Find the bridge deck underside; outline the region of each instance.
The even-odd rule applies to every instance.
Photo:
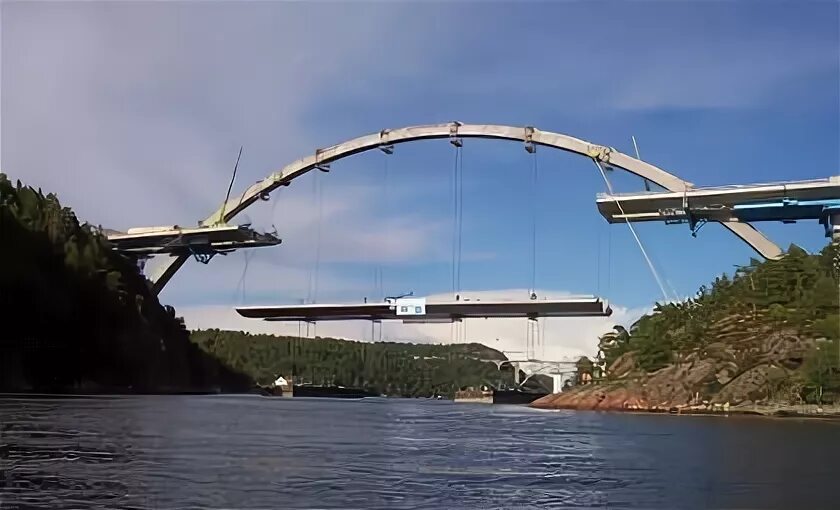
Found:
[[[244,317],[262,319],[272,321],[312,321],[363,320],[383,321],[388,320],[400,320],[406,322],[449,322],[467,318],[518,318],[610,316],[612,311],[606,303],[597,298],[569,300],[488,301],[460,301],[429,303],[425,304],[425,315],[398,315],[394,305],[387,303],[319,304],[237,308],[237,312]]]
[[[264,234],[258,233],[247,227],[231,226],[221,226],[219,227],[201,227],[189,229],[171,229],[137,233],[122,233],[109,235],[108,240],[115,246],[118,251],[140,255],[151,255],[169,253],[174,254],[187,253],[191,251],[221,251],[277,245],[282,241],[271,234]]]
[[[665,221],[687,216],[689,211],[694,217],[717,221],[777,221],[803,219],[819,219],[823,208],[822,203],[840,199],[840,177],[823,180],[781,184],[763,184],[710,188],[696,188],[683,192],[650,192],[612,195],[600,194],[596,201],[600,213],[610,223],[629,221]],[[789,206],[782,201],[791,201]]]

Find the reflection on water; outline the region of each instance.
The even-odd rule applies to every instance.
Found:
[[[254,396],[155,396],[141,397],[28,399],[0,397],[0,509],[23,507],[262,508],[552,508],[840,508],[832,490],[840,462],[840,423],[738,418],[711,418],[537,411],[521,407],[394,399],[335,400],[321,399],[273,399]]]

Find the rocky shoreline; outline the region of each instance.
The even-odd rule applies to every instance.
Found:
[[[821,406],[810,404],[793,405],[768,403],[764,404],[747,403],[733,406],[728,403],[713,403],[709,402],[689,405],[650,405],[638,397],[622,398],[626,393],[614,392],[608,395],[604,388],[599,388],[600,385],[589,385],[585,387],[574,388],[565,392],[548,395],[531,403],[530,407],[548,410],[575,410],[697,416],[744,416],[835,419],[840,419],[840,406]]]
[[[840,406],[807,405],[802,398],[802,384],[799,372],[808,352],[816,345],[816,339],[798,334],[790,329],[756,325],[753,318],[734,315],[713,324],[715,336],[720,339],[703,347],[683,354],[675,361],[653,372],[646,372],[638,368],[637,353],[631,351],[620,356],[609,366],[607,378],[538,399],[530,405],[535,408],[642,412],[680,414],[822,417],[840,415]],[[752,321],[752,328],[744,326]]]

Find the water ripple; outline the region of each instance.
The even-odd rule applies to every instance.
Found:
[[[457,508],[836,508],[824,487],[831,487],[840,452],[836,425],[777,421],[697,420],[651,416],[535,411],[528,408],[377,399],[354,401],[311,399],[272,399],[247,396],[184,397],[132,397],[101,399],[0,398],[0,509],[11,508],[315,508],[366,509]],[[789,484],[788,473],[796,469],[797,484]]]

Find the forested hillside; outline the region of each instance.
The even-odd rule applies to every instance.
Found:
[[[72,210],[61,205],[57,197],[18,183],[14,186],[4,174],[0,174],[0,275],[0,314],[4,328],[0,338],[0,391],[104,391],[108,392],[245,391],[256,381],[267,385],[279,375],[299,375],[299,380],[319,384],[335,384],[360,386],[392,395],[414,395],[450,394],[462,386],[512,381],[512,372],[499,372],[493,363],[482,363],[476,359],[504,359],[500,352],[477,344],[447,346],[353,342],[331,339],[302,340],[231,332],[201,331],[190,334],[171,307],[161,305],[133,261],[115,252],[99,229],[79,222]]]
[[[237,370],[247,374],[263,385],[268,385],[280,375],[288,378],[294,374],[296,382],[360,387],[394,396],[412,396],[452,395],[457,389],[467,386],[510,384],[513,379],[512,370],[499,371],[495,364],[478,361],[507,359],[502,353],[480,344],[435,345],[386,342],[368,343],[325,338],[313,339],[266,335],[253,335],[236,331],[202,330],[192,332],[192,339],[203,349],[217,357]]]
[[[171,308],[162,306],[133,262],[114,252],[98,230],[79,222],[71,209],[61,206],[57,197],[19,184],[13,185],[4,174],[0,174],[0,290],[0,317],[3,323],[0,338],[0,391],[26,390],[49,391],[189,391],[215,388],[246,389],[251,385],[249,379],[226,368],[189,341],[188,333]]]
[[[600,347],[607,374],[604,382],[571,391],[565,396],[546,399],[540,404],[549,407],[665,407],[697,404],[704,401],[738,404],[774,403],[783,404],[840,402],[840,247],[835,243],[812,255],[793,245],[780,260],[763,261],[751,260],[749,265],[741,267],[731,276],[723,275],[685,302],[657,305],[653,313],[643,317],[628,330],[619,327],[601,338]]]

